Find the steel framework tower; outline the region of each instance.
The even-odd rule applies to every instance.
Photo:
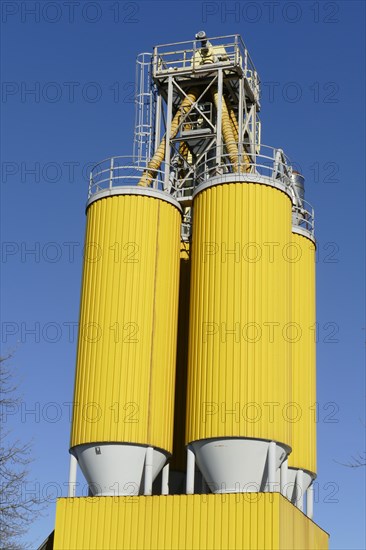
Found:
[[[115,157],[101,162],[91,170],[87,211],[86,247],[96,242],[102,252],[96,261],[84,263],[70,456],[69,498],[58,500],[54,548],[174,548],[327,549],[329,537],[313,521],[313,483],[316,476],[315,355],[312,327],[315,321],[314,213],[304,198],[304,182],[281,150],[261,144],[260,79],[240,35],[210,38],[201,30],[192,41],[156,46],[151,54],[140,54],[137,59],[136,118],[133,157]],[[76,497],[76,474],[78,464],[86,478],[90,497]],[[294,420],[294,408],[302,414]]]

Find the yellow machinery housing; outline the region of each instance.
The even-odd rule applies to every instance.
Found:
[[[54,550],[74,549],[93,550],[157,550],[244,550],[323,550],[327,548],[328,535],[282,496],[277,493],[260,493],[262,494],[200,495],[187,495],[140,497],[59,499],[57,505]]]
[[[83,451],[98,452],[108,460],[109,447],[101,448],[101,444],[129,444],[118,448],[124,453],[132,450],[132,445],[137,446],[138,456],[119,456],[119,474],[113,472],[113,480],[134,484],[136,489],[113,487],[113,494],[138,492],[145,459],[146,447],[153,447],[158,454],[154,458],[154,478],[165,462],[165,456],[172,453],[176,346],[178,307],[180,229],[181,215],[178,204],[165,199],[162,193],[138,189],[134,188],[92,202],[88,208],[75,389],[71,442],[71,452],[76,455],[83,470]],[[85,475],[94,493],[111,494],[99,470],[84,464]],[[111,472],[115,465],[103,463],[104,469]]]

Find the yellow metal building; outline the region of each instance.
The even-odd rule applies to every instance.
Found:
[[[245,550],[323,550],[327,548],[328,535],[309,519],[286,499],[277,493],[244,494],[155,496],[149,497],[120,497],[116,499],[112,497],[61,499],[57,503],[54,550],[76,549],[95,550]]]

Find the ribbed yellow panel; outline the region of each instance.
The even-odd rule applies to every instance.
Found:
[[[288,196],[275,188],[258,184],[241,183],[216,185],[201,192],[194,201],[194,226],[193,230],[187,408],[186,442],[212,437],[247,437],[272,439],[291,446],[291,425],[285,417],[290,398],[290,346],[285,334],[290,320],[290,265],[288,258],[291,241],[291,202]]]
[[[190,259],[190,247],[188,242],[181,242],[180,267],[179,302],[176,372],[175,402],[174,411],[174,425],[173,454],[170,464],[170,469],[178,471],[186,471],[185,427],[186,409],[187,373],[188,351],[189,311],[190,279],[191,262]]]
[[[242,494],[157,496],[149,497],[111,497],[59,499],[57,503],[54,550],[61,550],[244,550],[289,550],[294,548],[304,550],[326,550],[328,546],[328,535],[279,494],[261,493]],[[289,545],[292,540],[295,546]]]
[[[180,214],[175,207],[165,201],[145,196],[120,195],[96,200],[88,209],[76,374],[71,446],[94,442],[130,442],[150,445],[172,452],[174,396],[179,272]]]
[[[315,245],[311,240],[293,232],[292,237],[294,258],[298,260],[291,263],[292,279],[292,321],[294,325],[294,331],[291,337],[292,359],[292,401],[297,404],[293,414],[293,450],[289,458],[289,466],[304,469],[316,474],[316,372],[315,325],[316,320],[315,307]]]
[[[305,517],[299,509],[292,505],[284,498],[280,498],[279,503],[279,514],[280,520],[279,524],[280,544],[279,546],[280,550],[302,550],[306,549],[317,550],[321,550],[328,549],[329,535],[316,524],[312,521]]]

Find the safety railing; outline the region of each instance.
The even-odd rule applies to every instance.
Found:
[[[196,186],[216,176],[233,173],[250,174],[255,178],[264,176],[272,180],[280,182],[290,188],[292,170],[291,165],[289,160],[281,149],[277,149],[269,146],[261,145],[260,152],[249,152],[245,144],[235,143],[238,153],[234,155],[228,152],[228,147],[223,147],[223,152],[217,155],[217,151],[216,147],[210,149],[206,151],[196,169]]]
[[[314,222],[314,210],[310,203],[302,199],[301,205],[293,205],[292,212],[292,221],[293,225],[302,229],[314,236],[315,225]]]
[[[232,175],[244,175],[252,182],[260,181],[266,178],[268,184],[281,185],[288,190],[293,202],[293,224],[314,235],[314,211],[310,204],[304,200],[300,200],[297,195],[293,180],[291,163],[282,150],[262,145],[259,153],[252,153],[246,150],[245,144],[235,144],[238,148],[238,153],[234,155],[228,152],[226,147],[222,146],[222,150],[217,155],[217,148],[213,147],[206,151],[195,166],[191,166],[187,163],[180,165],[173,160],[168,167],[163,161],[158,169],[149,168],[146,160],[146,166],[139,164],[139,158],[128,156],[119,156],[106,159],[94,166],[90,174],[88,199],[100,192],[117,187],[132,186],[143,186],[160,190],[181,201],[188,204],[196,188],[214,177]],[[189,225],[190,221],[186,220],[185,224]]]
[[[259,91],[260,83],[259,78],[252,60],[244,43],[240,35],[231,35],[227,36],[208,38],[204,40],[196,40],[159,45],[154,48],[153,59],[153,78],[165,77],[170,74],[182,75],[190,73],[205,71],[210,67],[213,69],[221,67],[226,68],[240,68],[247,80],[249,85],[252,90],[255,97],[259,98]]]
[[[90,173],[88,199],[97,193],[106,190],[116,187],[133,186],[138,186],[143,176],[148,174],[148,179],[149,187],[160,190],[166,190],[170,193],[174,190],[170,184],[164,187],[164,177],[165,163],[162,163],[158,170],[148,170],[147,166],[141,165],[141,159],[130,156],[118,156],[103,160],[94,166]]]

